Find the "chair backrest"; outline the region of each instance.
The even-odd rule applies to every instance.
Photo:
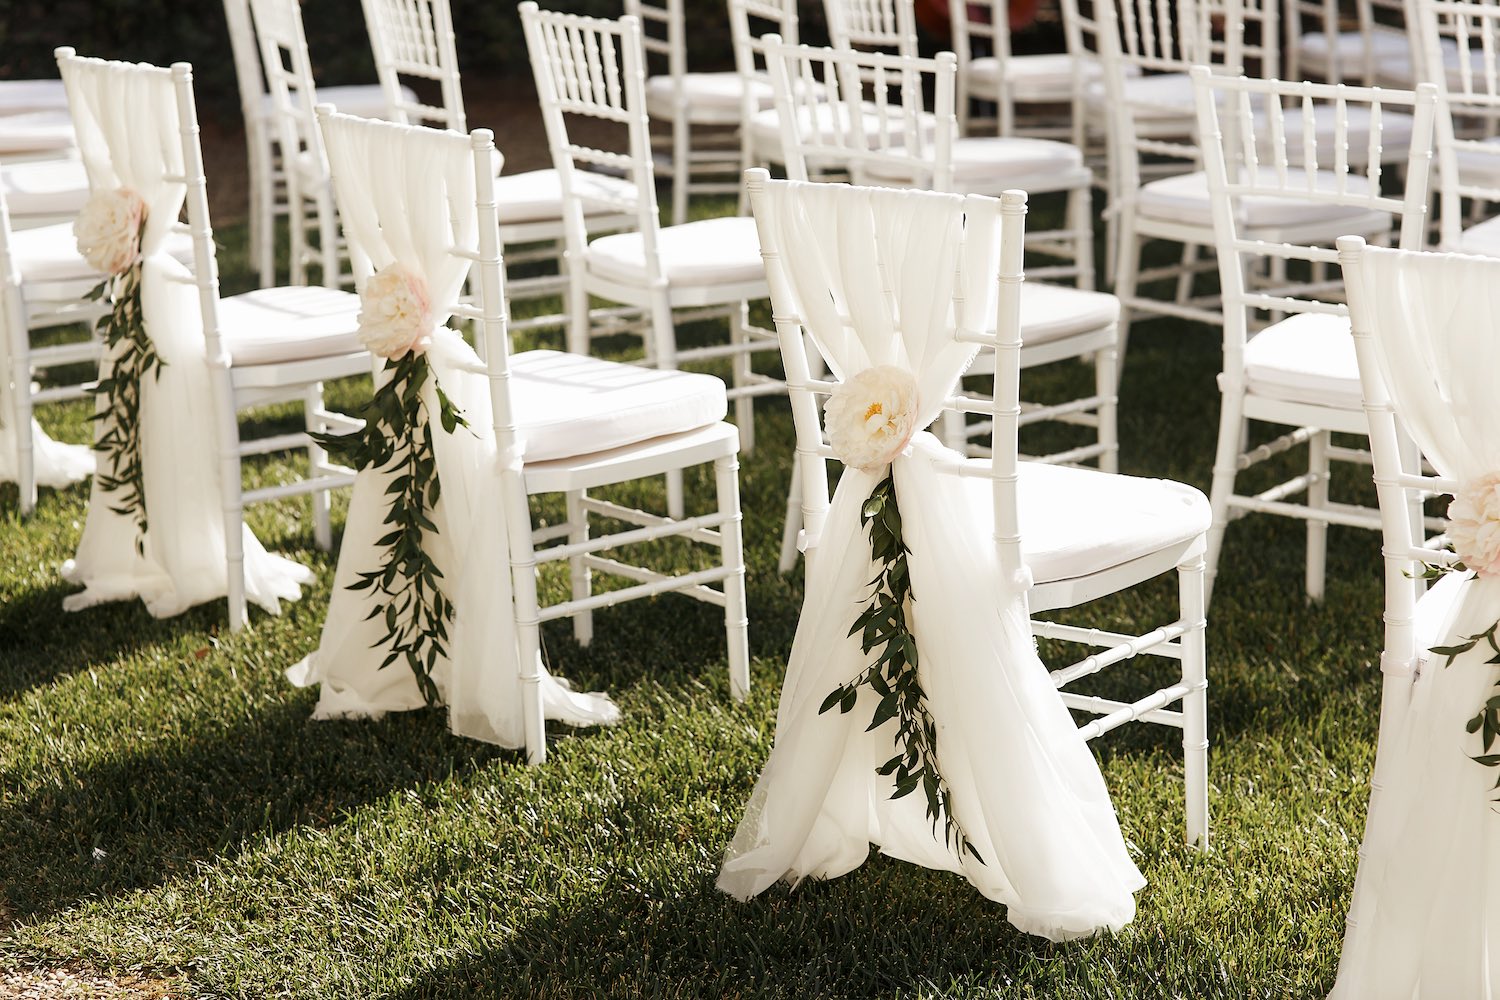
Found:
[[[1347,314],[1341,281],[1320,278],[1322,270],[1339,259],[1331,240],[1297,242],[1296,224],[1335,209],[1346,232],[1390,232],[1395,221],[1402,247],[1422,246],[1437,94],[1429,84],[1410,91],[1223,77],[1199,66],[1193,70],[1199,130],[1214,219],[1225,323],[1225,379],[1238,379],[1253,314],[1310,313]],[[1382,129],[1387,118],[1411,126],[1401,191],[1384,193],[1379,149],[1390,141]],[[1276,204],[1283,223],[1256,231],[1247,219],[1249,203]],[[1248,285],[1246,275],[1261,273],[1261,261],[1280,262],[1269,272],[1280,277],[1271,286]],[[1286,121],[1294,111],[1302,125]],[[1292,273],[1298,261],[1305,274]],[[1366,142],[1368,151],[1350,148]],[[1369,134],[1351,138],[1353,129]]]
[[[1288,0],[1284,12],[1285,65],[1287,79],[1306,79],[1312,73],[1322,82],[1337,83],[1344,82],[1374,86],[1386,76],[1382,69],[1404,63],[1409,69],[1412,53],[1407,34],[1407,0]],[[1315,48],[1309,45],[1308,38],[1319,39]]]
[[[996,539],[1005,573],[1016,573],[1022,566],[1016,507],[1016,430],[1019,413],[1019,298],[1025,194],[1008,191],[1003,198],[772,180],[764,169],[747,171],[749,197],[759,233],[791,401],[803,487],[804,524],[810,537],[821,533],[828,511],[826,460],[835,456],[826,441],[818,398],[836,390],[839,383],[874,365],[897,365],[916,379],[916,428],[923,428],[944,406],[957,404],[951,395],[957,379],[981,344],[997,348],[994,400],[975,405],[992,411],[995,423],[992,461]],[[813,379],[805,345],[810,338],[826,361],[832,379]]]
[[[264,112],[263,104],[268,93],[266,80],[262,68],[248,0],[223,0],[243,118],[247,130],[258,128]]]
[[[789,178],[806,181],[810,169],[846,169],[854,183],[896,182],[941,191],[953,189],[952,148],[957,128],[955,113],[956,60],[953,53],[941,53],[934,59],[843,49],[785,45],[774,34],[766,38],[767,55],[782,138],[782,149]],[[935,114],[926,113],[925,94],[934,94]]]
[[[667,74],[680,83],[682,76],[687,73],[686,17],[682,0],[624,0],[623,13],[638,20],[644,57],[643,67],[648,76]]]
[[[914,57],[919,55],[916,28],[914,0],[823,0],[830,43],[836,48],[893,49],[899,55]]]
[[[799,37],[799,20],[796,0],[727,0],[727,5],[736,69],[742,79],[768,79],[768,70],[765,57],[764,36],[774,34],[787,44],[797,44]],[[747,87],[747,100],[753,104],[753,96]]]
[[[304,32],[299,0],[249,0],[261,62],[272,100],[275,134],[290,176],[293,172],[290,166],[299,155],[305,154],[320,168],[325,162],[314,112],[317,100],[309,52]]]
[[[379,81],[391,121],[434,125],[460,132],[468,131],[460,82],[454,30],[449,0],[361,0]],[[439,83],[442,104],[433,106],[414,98],[413,93],[403,89],[403,77]]]
[[[584,208],[633,217],[642,234],[648,268],[657,270],[657,206],[644,87],[644,53],[639,20],[628,15],[615,21],[541,10],[530,0],[519,7],[550,151],[563,186],[567,252],[580,256],[587,243]],[[602,150],[571,139],[566,119],[571,115],[623,126],[626,132],[625,152]],[[597,190],[580,190],[575,180],[575,171],[585,165],[625,175],[636,187],[636,202],[628,203]]]
[[[1492,138],[1500,128],[1500,6],[1490,3],[1418,0],[1414,14],[1418,78],[1436,85],[1441,98],[1437,134],[1439,209],[1439,247],[1458,250],[1463,236],[1465,199],[1491,203],[1500,199],[1500,145]]]

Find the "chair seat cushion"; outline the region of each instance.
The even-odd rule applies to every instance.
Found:
[[[648,368],[569,353],[537,349],[510,357],[511,387],[526,462],[551,461],[613,449],[717,423],[728,413],[724,381],[710,375]]]
[[[1330,104],[1316,104],[1314,108],[1314,126],[1318,156],[1326,161],[1330,157],[1338,115],[1342,114],[1347,124],[1346,135],[1350,162],[1358,165],[1366,163],[1373,115],[1369,106],[1346,106],[1339,112]],[[1403,156],[1411,141],[1415,121],[1410,114],[1382,108],[1380,118],[1380,135],[1385,156]],[[1285,111],[1283,128],[1287,137],[1286,150],[1288,162],[1295,167],[1303,163],[1303,143],[1301,137],[1304,127],[1304,114],[1301,108],[1290,108]],[[1261,135],[1258,144],[1263,154],[1272,149],[1269,137]]]
[[[658,230],[657,245],[662,273],[669,284],[685,286],[757,282],[764,280],[764,271],[754,219],[742,217],[722,217],[665,227]],[[600,276],[617,282],[644,284],[648,279],[642,236],[636,231],[601,237],[591,242],[586,253],[587,267]]]
[[[30,154],[69,150],[75,146],[75,136],[69,111],[64,110],[43,110],[4,116],[0,121],[0,155],[13,154]]]
[[[357,335],[359,299],[354,293],[317,286],[285,286],[255,290],[220,300],[218,312],[221,337],[235,367],[274,364],[338,356],[365,351]]]
[[[1120,310],[1119,300],[1112,294],[1026,280],[1021,286],[1020,305],[1020,326],[1023,346],[1033,346],[1100,329],[1118,321]]]
[[[1140,216],[1208,227],[1213,226],[1206,175],[1202,170],[1148,182],[1137,193],[1136,209]],[[1298,225],[1368,216],[1368,211],[1362,208],[1315,202],[1293,197],[1246,195],[1237,199],[1238,223],[1251,228]],[[1364,193],[1369,190],[1368,179],[1351,175],[1347,180],[1348,190]],[[1335,180],[1333,173],[1319,174],[1319,187],[1331,190]],[[1267,186],[1275,183],[1275,173],[1269,168],[1260,168]]]
[[[1005,65],[1005,78],[1013,100],[1021,103],[1064,102],[1072,99],[1074,58],[1066,53],[1012,55]],[[968,63],[970,93],[976,96],[994,95],[998,93],[1000,77],[1000,61],[995,57],[980,57]],[[1101,78],[1102,70],[1097,61],[1091,58],[1081,61],[1082,77],[1086,85]]]
[[[738,120],[746,84],[737,72],[715,72],[711,73],[687,73],[682,76],[681,91],[686,100],[689,117],[703,115],[720,120]],[[671,75],[660,75],[649,78],[646,85],[646,102],[648,114],[654,118],[672,118],[679,96],[679,88]],[[773,101],[773,93],[767,80],[755,79],[750,81],[751,94],[759,108],[769,108]]]
[[[558,220],[562,218],[563,208],[561,179],[557,171],[551,168],[499,176],[495,188],[500,223],[505,224]],[[636,202],[636,187],[630,180],[590,171],[574,170],[574,183],[578,194],[585,197],[595,197]]]
[[[1137,119],[1166,118],[1184,118],[1193,114],[1194,96],[1190,77],[1184,73],[1161,73],[1132,76],[1125,81],[1126,98],[1132,106],[1133,113]],[[1108,102],[1104,83],[1101,79],[1085,86],[1086,103],[1100,108]]]
[[[0,187],[13,222],[32,216],[76,214],[89,196],[89,185],[86,171],[80,159],[61,160],[27,161],[6,166],[0,170]]]
[[[1085,170],[1081,151],[1071,144],[1049,140],[1018,137],[968,137],[955,140],[952,150],[953,184],[959,190],[998,193],[1006,189],[1019,187],[1036,190],[1046,190],[1073,183],[1088,183],[1089,176]],[[865,166],[865,172],[874,181],[909,181],[912,172],[903,162],[872,162]]]
[[[0,115],[12,115],[36,111],[68,111],[68,105],[64,85],[60,79],[0,80]]]
[[[1475,225],[1463,231],[1456,247],[1448,248],[1458,252],[1490,256],[1500,257],[1500,215]]]
[[[750,120],[749,130],[751,141],[755,149],[779,162],[779,152],[782,148],[779,116],[775,108],[771,108],[756,113]],[[816,116],[817,135],[824,141],[837,137],[845,127],[842,117],[836,117],[833,106],[825,104],[817,107]],[[880,114],[873,104],[867,106],[864,119],[866,134],[876,134],[880,128]],[[923,138],[930,140],[936,135],[936,118],[925,111],[920,119]]]
[[[1177,482],[1111,474],[1092,470],[1023,462],[1018,465],[1017,501],[1023,556],[1036,584],[1084,577],[1193,539],[1207,530],[1212,519],[1207,499],[1197,489]],[[967,505],[981,522],[972,526],[977,544],[992,544],[993,530],[992,482],[986,477],[953,477],[954,486],[968,491]]]
[[[10,248],[23,283],[90,281],[99,282],[103,276],[89,265],[79,253],[71,222],[50,225],[15,231],[11,233]],[[190,267],[193,259],[192,239],[186,231],[174,230],[165,235],[163,250]]]
[[[1254,334],[1244,348],[1246,389],[1255,395],[1295,402],[1354,410],[1362,409],[1363,399],[1354,345],[1348,318],[1315,312],[1293,315]]]

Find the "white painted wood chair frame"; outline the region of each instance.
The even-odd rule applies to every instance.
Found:
[[[831,168],[846,168],[853,183],[883,186],[905,186],[957,193],[995,193],[1011,185],[1035,195],[1058,193],[1067,199],[1062,227],[1028,234],[1027,248],[1064,262],[1032,269],[1033,276],[1069,278],[1085,289],[1094,286],[1092,202],[1092,174],[1085,166],[1027,174],[997,163],[993,172],[956,178],[955,143],[959,142],[956,118],[956,56],[946,51],[931,59],[847,48],[822,48],[789,45],[773,34],[764,38],[788,177],[803,181]],[[932,93],[932,114],[927,113],[927,93]],[[830,107],[833,111],[835,127],[829,127]]]
[[[1175,569],[1179,579],[1179,618],[1138,637],[1033,618],[1034,634],[1102,650],[1051,672],[1062,700],[1070,707],[1099,717],[1079,727],[1088,740],[1135,720],[1183,729],[1187,842],[1208,847],[1206,669],[1203,569],[1204,536],[1199,536],[1090,576],[1034,583],[1027,598],[1031,613],[1069,608],[1117,592]],[[946,404],[960,411],[985,413],[994,426],[991,458],[958,460],[946,471],[957,477],[983,477],[993,485],[994,533],[1002,579],[1016,579],[1028,573],[1017,502],[1020,344],[1019,316],[1025,193],[1013,190],[1002,197],[1002,246],[998,324],[995,336],[955,331],[955,337],[991,347],[998,358],[994,398],[982,402],[955,395]],[[829,508],[828,462],[836,459],[822,429],[820,397],[827,396],[839,383],[813,377],[796,296],[785,271],[795,266],[796,247],[765,246],[776,325],[782,348],[797,435],[796,459],[805,487],[802,493],[803,517],[811,532],[821,532]],[[1180,660],[1183,669],[1176,682],[1129,703],[1062,690],[1071,683],[1142,653]],[[763,170],[751,170],[747,176],[752,207],[775,182]],[[1181,701],[1181,711],[1165,707]]]
[[[31,422],[35,405],[86,397],[90,382],[49,386],[32,391],[33,380],[36,372],[76,364],[92,364],[96,369],[102,346],[92,332],[92,326],[108,309],[100,302],[84,298],[104,277],[82,270],[77,278],[27,281],[22,278],[21,263],[13,249],[10,219],[4,193],[0,190],[0,284],[0,319],[8,342],[11,370],[0,375],[11,384],[11,411],[0,416],[15,428],[20,515],[27,516],[36,508],[37,492]],[[83,339],[44,347],[32,345],[30,334],[34,330],[79,323],[90,325],[90,334]]]
[[[842,49],[893,49],[897,55],[914,58],[919,55],[913,0],[823,0],[828,34],[831,46]]]
[[[1285,10],[1284,59],[1287,79],[1312,79],[1320,82],[1357,84],[1366,86],[1389,85],[1410,87],[1413,82],[1413,57],[1408,18],[1409,0],[1288,0]]]
[[[757,81],[769,87],[771,83],[765,56],[763,36],[775,34],[789,44],[797,44],[799,37],[799,19],[796,0],[726,0],[736,69],[745,85],[742,95],[740,133],[742,170],[782,162],[779,131],[757,143],[755,124],[757,117],[766,113],[755,98],[749,82]],[[742,213],[748,210],[744,185],[737,185]],[[775,116],[774,106],[768,113]]]
[[[739,128],[742,116],[739,107],[720,109],[693,104],[688,84],[687,44],[687,22],[683,0],[624,0],[624,14],[639,19],[646,72],[651,73],[651,64],[665,65],[665,74],[672,79],[673,106],[667,134],[653,139],[653,148],[665,151],[657,170],[672,181],[672,224],[688,221],[688,203],[691,193],[717,194],[736,193],[739,189],[737,172],[741,163]]]
[[[1341,220],[1353,232],[1385,238],[1396,221],[1402,247],[1421,247],[1425,222],[1427,181],[1437,103],[1436,88],[1423,84],[1416,92],[1309,83],[1298,84],[1216,76],[1203,66],[1193,69],[1200,134],[1213,205],[1224,306],[1224,368],[1220,378],[1222,402],[1210,497],[1214,518],[1209,537],[1208,576],[1211,593],[1227,523],[1248,512],[1270,513],[1303,520],[1308,528],[1304,586],[1310,599],[1322,599],[1326,572],[1326,536],[1329,523],[1378,530],[1380,515],[1368,507],[1329,499],[1330,462],[1369,463],[1368,451],[1333,444],[1332,433],[1366,435],[1365,414],[1354,403],[1314,402],[1272,390],[1257,390],[1247,377],[1244,355],[1254,315],[1276,317],[1305,313],[1347,317],[1342,282],[1326,273],[1339,258],[1325,224],[1261,234],[1238,224],[1241,201],[1250,198],[1296,198],[1310,207],[1342,205],[1366,217]],[[1386,111],[1411,115],[1414,125],[1406,153],[1404,189],[1398,194],[1382,194],[1381,119]],[[1236,492],[1236,480],[1247,468],[1305,443],[1308,447],[1308,470],[1251,496]],[[1334,133],[1322,144],[1310,128],[1300,132],[1285,125],[1286,105],[1303,110],[1302,121],[1311,122],[1314,103],[1332,104],[1336,109]],[[1352,161],[1347,115],[1350,106],[1370,110],[1369,154]],[[1252,448],[1245,447],[1249,420],[1290,428],[1275,439]],[[1255,286],[1245,277],[1266,260],[1277,262],[1280,286]],[[1286,263],[1300,262],[1312,276],[1310,281],[1286,278]],[[1300,147],[1294,163],[1288,149]]]
[[[1464,235],[1467,226],[1493,217],[1500,202],[1500,142],[1494,138],[1500,130],[1500,7],[1490,3],[1413,0],[1418,77],[1437,86],[1440,97],[1437,133],[1438,248],[1445,250],[1500,256],[1500,235],[1478,243]],[[1492,223],[1474,236],[1499,224]]]
[[[352,485],[355,471],[335,463],[311,437],[312,433],[350,432],[360,427],[360,421],[326,408],[323,401],[323,381],[369,373],[371,358],[365,351],[273,364],[234,365],[221,335],[218,267],[209,213],[191,65],[179,62],[170,69],[176,89],[185,176],[187,217],[194,248],[193,280],[197,287],[214,397],[216,433],[227,554],[229,623],[232,631],[242,629],[247,619],[244,572],[243,511],[247,504],[307,494],[311,497],[315,545],[327,551],[332,545],[329,490]],[[241,462],[245,457],[306,448],[309,474],[305,479],[249,490],[243,488]],[[240,435],[238,412],[244,408],[292,400],[302,402],[306,430],[244,441]]]
[[[272,100],[273,118],[287,193],[290,240],[290,283],[307,284],[309,264],[319,267],[321,284],[335,288],[349,284],[333,194],[314,114],[318,101],[301,15],[301,0],[249,0],[263,68]],[[312,247],[308,238],[310,231],[318,233],[318,246]]]
[[[489,515],[501,518],[509,544],[514,607],[493,612],[514,615],[519,638],[526,745],[529,763],[541,763],[546,755],[543,703],[537,668],[542,622],[571,617],[575,638],[583,645],[592,640],[592,611],[631,600],[675,592],[724,609],[730,689],[736,701],[748,695],[749,667],[738,478],[738,431],[724,422],[603,452],[537,463],[525,463],[510,386],[508,312],[495,192],[493,132],[478,128],[467,136],[427,130],[433,143],[450,145],[456,155],[472,155],[475,182],[478,250],[455,247],[449,252],[474,263],[470,281],[480,289],[477,302],[458,301],[449,307],[456,318],[473,321],[485,346],[486,365],[478,371],[489,379],[491,414],[497,452],[497,491]],[[588,495],[592,490],[712,462],[717,499],[713,513],[675,520]],[[718,567],[674,575],[608,558],[609,550],[673,537],[685,538],[720,550]],[[572,598],[543,608],[537,592],[537,568],[543,564],[567,562]],[[566,495],[567,522],[533,531],[528,496],[557,492]],[[593,593],[592,573],[608,573],[630,582],[624,588]],[[610,534],[590,534],[590,516],[624,523],[628,527]],[[332,108],[323,107],[318,114],[331,117]],[[561,540],[562,544],[538,547],[539,543]]]
[[[958,112],[960,133],[968,136],[981,121],[973,115],[972,101],[979,100],[995,104],[994,127],[998,135],[1023,135],[1062,139],[1082,146],[1082,137],[1075,123],[1082,123],[1082,75],[1075,69],[1070,74],[1067,84],[1034,96],[1035,101],[1016,94],[1009,69],[1021,68],[1039,57],[1013,54],[1007,5],[996,0],[969,0],[965,3],[949,3],[951,42],[958,61]],[[976,80],[972,72],[976,43],[997,63],[994,80]],[[1047,105],[1064,104],[1070,109],[1065,120],[1046,110]],[[1027,114],[1019,112],[1029,104],[1036,109]],[[1056,61],[1054,56],[1041,56],[1050,61]]]
[[[753,398],[785,392],[784,382],[752,371],[751,353],[776,350],[775,338],[748,323],[748,302],[766,297],[764,275],[745,281],[674,285],[666,279],[658,248],[657,206],[644,93],[644,71],[639,22],[631,16],[610,20],[543,11],[528,0],[520,9],[552,158],[562,178],[565,203],[569,297],[568,350],[588,354],[593,322],[588,306],[590,295],[645,312],[649,327],[643,335],[647,363],[670,370],[685,364],[728,357],[733,364],[729,392],[746,452],[754,446]],[[585,207],[632,213],[641,239],[647,279],[643,285],[622,281],[587,266],[588,235],[584,221]],[[582,115],[624,126],[628,136],[628,152],[605,151],[570,140],[565,115]],[[613,202],[575,191],[575,170],[587,167],[621,172],[636,184],[635,203]],[[686,309],[685,318],[728,317],[730,343],[680,350],[677,344],[673,314]],[[674,516],[681,511],[680,485],[669,481],[669,506]]]

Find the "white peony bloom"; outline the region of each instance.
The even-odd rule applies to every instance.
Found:
[[[141,230],[146,214],[146,205],[140,195],[130,188],[122,187],[116,189],[91,193],[75,220],[73,230],[79,252],[91,267],[105,274],[118,275],[129,269],[139,259]]]
[[[358,317],[360,340],[372,353],[390,359],[398,359],[410,352],[422,353],[429,344],[434,322],[428,289],[424,278],[398,262],[392,262],[379,270],[366,281],[360,295],[361,307]]]
[[[825,420],[831,448],[844,465],[869,472],[877,472],[896,458],[906,447],[915,431],[916,383],[911,373],[890,364],[866,369],[845,380],[825,403]]]
[[[1466,567],[1481,577],[1500,577],[1500,473],[1492,473],[1477,479],[1462,483],[1448,509],[1448,535],[1456,552]]]

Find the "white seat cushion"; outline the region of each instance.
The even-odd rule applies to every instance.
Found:
[[[11,235],[10,248],[24,283],[89,281],[102,281],[104,276],[90,267],[79,252],[71,223],[58,223],[50,225],[15,231]],[[188,232],[174,229],[166,235],[162,249],[191,268],[193,258],[192,240]]]
[[[359,298],[351,293],[319,286],[286,286],[255,290],[220,300],[218,312],[221,337],[235,367],[293,362],[345,355],[365,351],[357,335]]]
[[[510,359],[512,395],[526,462],[549,461],[609,450],[723,421],[728,409],[724,382],[712,375],[654,369],[612,362],[584,355],[540,350],[514,354]]]
[[[1074,58],[1065,52],[1013,56],[1006,64],[1006,79],[1013,100],[1021,103],[1044,102],[1065,102],[1072,99]],[[998,93],[1000,64],[996,57],[981,57],[971,61],[968,67],[970,92],[977,95],[992,95]],[[1082,62],[1082,74],[1085,86],[1101,78],[1102,70],[1096,59],[1087,59]]]
[[[779,117],[775,108],[756,112],[750,121],[749,131],[754,148],[778,161],[782,147]],[[847,129],[842,117],[835,117],[833,105],[824,104],[817,107],[815,124],[820,141],[833,141]],[[870,104],[865,111],[864,126],[867,135],[877,134],[880,129],[880,113]],[[924,113],[919,120],[924,139],[929,141],[936,135],[936,118],[928,113]]]
[[[1120,301],[1112,294],[1030,281],[1021,284],[1020,305],[1020,324],[1023,347],[1038,345],[1069,336],[1094,331],[1119,321]]]
[[[1362,409],[1362,393],[1354,345],[1348,318],[1326,314],[1303,313],[1293,315],[1253,335],[1245,346],[1244,361],[1247,390],[1253,394],[1293,402],[1355,410]]]
[[[1450,248],[1458,252],[1500,257],[1500,215],[1475,225],[1463,231],[1457,247]]]
[[[0,80],[0,115],[11,115],[36,111],[68,111],[68,105],[64,85],[60,79]]]
[[[556,170],[551,168],[497,177],[495,191],[501,224],[556,220],[562,219],[562,192],[560,176]],[[595,197],[636,202],[636,187],[630,180],[589,171],[574,170],[574,183],[578,194],[585,197]]]
[[[996,192],[1016,187],[1044,190],[1072,182],[1087,183],[1088,176],[1084,171],[1082,154],[1075,146],[1057,141],[1017,137],[970,137],[956,140],[952,147],[954,187],[967,191]],[[865,167],[866,174],[874,181],[909,181],[911,169],[903,162],[869,162]]]
[[[1462,183],[1500,188],[1500,137],[1491,137],[1483,140],[1480,146],[1455,146],[1454,151]]]
[[[0,188],[13,220],[39,215],[59,215],[75,213],[81,209],[89,194],[88,174],[80,160],[66,159],[22,162],[0,168]]]
[[[1410,114],[1382,108],[1380,119],[1381,145],[1385,156],[1405,160],[1412,136],[1415,121]],[[1370,107],[1354,105],[1343,108],[1347,129],[1348,156],[1351,163],[1364,164],[1368,153],[1370,131],[1373,118]],[[1326,166],[1332,159],[1332,145],[1335,134],[1337,114],[1334,105],[1318,104],[1314,106],[1314,129],[1318,156]],[[1286,109],[1284,117],[1287,159],[1291,165],[1298,166],[1304,163],[1302,133],[1304,126],[1304,115],[1301,108]],[[1259,137],[1258,145],[1263,154],[1271,149],[1269,138],[1264,134]]]
[[[741,217],[722,217],[659,228],[657,243],[662,272],[669,284],[686,286],[756,282],[764,280],[764,271],[754,219]],[[586,254],[587,267],[598,275],[617,282],[643,284],[648,280],[641,233],[627,232],[602,237],[590,242]]]
[[[717,119],[736,119],[741,110],[741,102],[745,93],[745,82],[737,72],[716,72],[712,73],[685,73],[681,79],[690,118],[697,114],[709,115]],[[669,75],[660,75],[649,78],[646,85],[646,101],[648,114],[655,118],[671,118],[675,112],[678,95],[676,81]],[[758,79],[750,81],[751,94],[759,108],[771,107],[773,94],[768,82]]]
[[[1192,116],[1194,107],[1193,90],[1190,77],[1183,73],[1163,73],[1133,76],[1125,81],[1126,100],[1133,106],[1133,112],[1137,118],[1175,118]],[[1097,107],[1107,103],[1106,90],[1102,79],[1088,84],[1085,91],[1087,103]]]
[[[4,116],[0,121],[0,154],[29,154],[72,149],[76,142],[70,114],[65,110],[43,110]]]
[[[1206,175],[1201,170],[1190,173],[1156,180],[1143,185],[1137,196],[1136,209],[1140,216],[1208,227],[1213,226]],[[1366,209],[1312,201],[1296,197],[1247,195],[1237,198],[1238,223],[1251,228],[1298,225],[1367,215]],[[1368,179],[1351,175],[1347,180],[1348,189],[1355,192],[1369,191]],[[1319,173],[1319,189],[1332,189],[1335,177],[1330,173]],[[1275,183],[1275,173],[1268,168],[1260,168],[1267,186]]]
[[[1208,501],[1199,490],[1177,482],[1109,474],[1091,470],[1022,462],[1018,467],[1017,497],[1023,556],[1037,584],[1084,577],[1193,539],[1208,529],[1211,518]],[[991,544],[993,533],[992,481],[984,477],[955,477],[949,482],[968,492],[968,503],[980,522],[972,526],[977,544]]]

